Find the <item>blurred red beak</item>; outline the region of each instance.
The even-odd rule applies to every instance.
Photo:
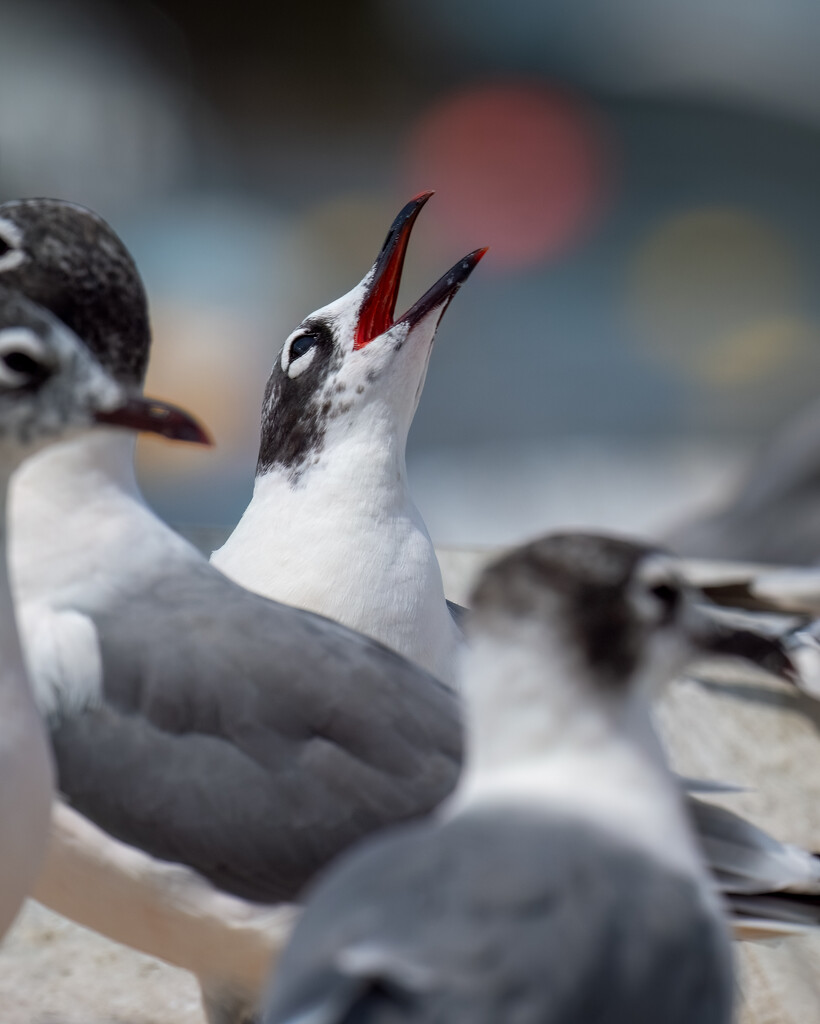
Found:
[[[432,195],[431,190],[419,194],[402,209],[392,224],[386,240],[374,266],[366,295],[361,305],[354,344],[354,350],[362,349],[374,339],[384,333],[397,322],[408,322],[411,327],[437,306],[447,305],[487,250],[482,248],[463,258],[453,267],[416,303],[398,320],[394,320],[397,299],[406,252],[413,226],[421,209]]]
[[[158,434],[169,439],[210,446],[213,442],[202,426],[190,415],[174,405],[150,398],[135,396],[118,408],[105,412],[96,412],[95,419],[98,423],[117,426],[141,432]]]

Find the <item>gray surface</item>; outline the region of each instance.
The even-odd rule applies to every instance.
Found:
[[[727,936],[704,906],[692,879],[666,868],[622,838],[616,839],[575,817],[555,816],[550,820],[521,811],[495,808],[495,812],[472,810],[446,822],[416,825],[372,841],[329,871],[313,893],[280,965],[264,1024],[304,1021],[438,1022],[544,1024],[587,1024],[604,1019],[611,1024],[729,1024],[734,981]]]

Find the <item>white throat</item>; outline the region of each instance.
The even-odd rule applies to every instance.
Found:
[[[626,836],[676,866],[703,876],[703,869],[684,813],[679,786],[670,774],[650,720],[648,703],[641,693],[631,695],[598,693],[558,638],[549,638],[542,623],[517,623],[517,636],[498,638],[484,634],[473,639],[462,654],[462,677],[468,717],[468,749],[462,778],[447,811],[454,814],[478,804],[513,801],[535,808],[558,809],[578,814],[621,836]]]
[[[45,601],[55,604],[75,600],[81,605],[92,591],[104,595],[111,587],[127,585],[131,576],[143,574],[154,559],[166,551],[188,548],[187,543],[171,531],[145,504],[136,481],[134,462],[135,435],[131,431],[113,428],[97,428],[49,447],[25,463],[12,479],[10,498],[10,517],[13,540],[10,559],[13,591],[18,602]]]
[[[251,502],[226,544],[212,555],[213,564],[243,586],[274,599],[323,614],[380,641],[424,667],[446,682],[453,680],[455,656],[461,638],[446,605],[441,574],[432,542],[408,490],[403,442],[375,427],[369,432],[359,420],[356,435],[326,450],[316,464],[310,466],[294,485],[287,471],[276,468],[257,478]]]

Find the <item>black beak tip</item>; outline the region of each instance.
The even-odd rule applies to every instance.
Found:
[[[213,439],[207,431],[199,424],[192,420],[188,423],[181,424],[175,432],[170,430],[167,436],[171,439],[196,444],[207,447],[213,447],[214,443]]]

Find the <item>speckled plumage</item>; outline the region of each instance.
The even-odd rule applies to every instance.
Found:
[[[328,422],[345,402],[344,393],[327,387],[327,381],[341,365],[343,354],[335,345],[331,327],[319,317],[303,323],[303,330],[317,338],[317,353],[309,368],[293,380],[277,359],[268,380],[263,403],[259,452],[256,473],[262,475],[278,467],[284,470],[293,484],[297,483],[311,460],[318,460],[322,449]]]
[[[599,679],[620,682],[635,669],[646,627],[635,619],[627,602],[627,585],[638,561],[652,552],[654,548],[615,538],[573,534],[556,534],[539,539],[505,556],[482,579],[474,595],[474,607],[479,614],[485,605],[493,606],[503,601],[506,607],[522,615],[540,614],[545,621],[556,613],[554,596],[559,593],[567,611],[560,618],[564,628],[570,632],[573,645]]]
[[[0,261],[0,279],[6,286],[18,288],[29,298],[48,309],[72,329],[116,379],[127,385],[140,386],[146,373],[151,340],[145,291],[134,261],[120,239],[101,217],[80,206],[57,199],[35,198],[0,203],[0,238],[4,238],[11,249],[18,249],[25,257],[4,270]],[[18,230],[4,233],[3,222],[9,222]]]

